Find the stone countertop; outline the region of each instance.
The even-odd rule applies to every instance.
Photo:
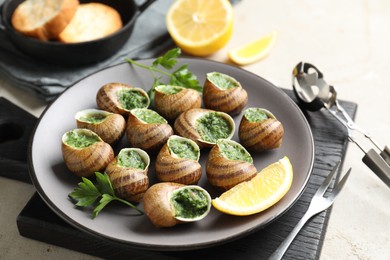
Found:
[[[390,145],[390,118],[386,112],[389,107],[390,95],[387,79],[390,62],[390,35],[387,30],[390,26],[390,2],[385,0],[365,1],[308,1],[281,1],[247,0],[235,5],[235,24],[233,36],[226,47],[207,58],[227,63],[227,51],[275,30],[278,34],[277,42],[268,57],[258,62],[242,67],[281,87],[291,89],[291,73],[294,66],[301,61],[312,63],[324,73],[325,80],[336,88],[339,98],[358,103],[356,123],[371,133],[378,143]],[[344,164],[345,168],[353,167],[352,173],[344,189],[335,202],[330,218],[320,259],[388,259],[390,255],[390,208],[388,202],[390,191],[365,165],[360,159],[365,155],[357,146],[349,144]],[[93,259],[93,257],[69,250],[19,236],[15,219],[36,190],[31,185],[0,177],[0,254],[2,259]],[[42,112],[47,104],[15,86],[0,78],[0,95],[6,98],[38,117]],[[362,138],[358,138],[368,150],[371,145]]]

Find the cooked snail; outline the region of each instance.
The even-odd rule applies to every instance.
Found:
[[[248,101],[248,95],[246,91],[237,80],[230,76],[217,72],[206,73],[206,79],[204,84],[203,93],[203,101],[206,108],[210,109],[224,112],[229,114],[233,116],[239,114],[246,105]]]
[[[226,113],[212,110],[199,108],[199,109],[194,108],[186,111],[179,115],[179,116],[175,121],[174,126],[175,132],[179,135],[190,139],[196,142],[200,148],[209,147],[213,146],[218,139],[229,139],[233,136],[235,129],[235,124],[233,119]]]
[[[209,183],[218,189],[225,191],[242,182],[252,179],[257,174],[257,170],[253,164],[253,159],[247,150],[238,143],[232,140],[224,139],[219,139],[216,145],[211,149],[206,162],[206,172]]]
[[[109,163],[114,159],[114,152],[111,146],[103,141],[96,133],[88,129],[75,129],[67,132],[62,136],[62,153],[64,161],[69,170],[79,177],[89,177],[93,176],[95,172],[104,170]]]
[[[169,137],[167,143],[162,148],[159,153],[156,160],[156,173],[157,177],[160,181],[181,183],[182,184],[197,184],[202,174],[201,166],[198,161],[200,156],[200,150],[198,145],[193,141],[189,139],[175,135]]]
[[[149,180],[147,173],[150,162],[150,158],[146,152],[138,148],[123,148],[111,163],[106,167],[105,173],[108,175],[115,193],[120,198],[133,202],[139,202],[142,198],[149,185]]]
[[[103,85],[98,91],[96,97],[96,101],[97,105],[100,109],[108,111],[114,113],[120,114],[126,117],[128,116],[130,110],[136,108],[146,108],[150,105],[150,100],[148,94],[144,90],[140,88],[136,88],[126,84],[122,83],[113,82]]]
[[[183,112],[192,108],[201,108],[201,97],[199,93],[195,90],[182,87],[178,86],[166,85],[160,85],[155,88],[155,93],[154,104],[156,111],[169,121],[173,121]]]
[[[166,120],[156,112],[150,109],[144,108],[142,109],[132,109],[129,115],[127,124],[126,133],[128,139],[131,146],[140,148],[148,152],[153,153],[157,153],[166,142],[169,137],[173,134],[173,130]]]
[[[249,108],[245,110],[240,123],[238,133],[241,144],[246,148],[251,151],[257,152],[277,148],[281,146],[284,133],[284,129],[282,123],[278,120],[275,117],[271,112],[265,109],[259,108]]]
[[[145,213],[154,225],[158,227],[171,227],[181,223],[198,221],[204,218],[209,213],[211,205],[211,198],[207,191],[199,186],[193,185],[186,185],[170,182],[163,182],[152,185],[146,192],[143,200]]]
[[[94,109],[88,109],[77,112],[75,116],[78,129],[79,128],[86,128],[93,131],[97,134],[107,143],[112,145],[113,144],[120,140],[124,133],[126,128],[126,122],[123,116],[119,114],[115,114],[107,111]]]

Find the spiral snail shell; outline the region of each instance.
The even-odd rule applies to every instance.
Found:
[[[200,148],[209,147],[213,146],[218,139],[229,139],[233,136],[235,129],[235,123],[233,119],[227,113],[207,109],[199,108],[195,108],[186,111],[179,115],[179,117],[175,120],[174,124],[174,128],[175,132],[179,135],[190,139],[196,142]]]
[[[157,177],[160,181],[181,183],[182,184],[197,184],[202,174],[202,168],[198,161],[200,156],[200,150],[197,144],[193,141],[189,139],[175,135],[169,137],[167,143],[162,148],[157,156],[156,163],[156,173]]]
[[[145,213],[151,221],[156,227],[171,227],[177,224],[182,223],[198,221],[207,216],[211,207],[211,198],[208,192],[199,186],[195,185],[186,185],[170,182],[163,182],[152,185],[146,192],[143,200]]]
[[[150,158],[146,152],[137,148],[123,148],[115,159],[109,164],[105,170],[105,172],[109,177],[116,195],[121,198],[131,202],[139,202],[148,188],[149,184],[149,180],[147,173],[150,162]]]
[[[173,133],[172,127],[168,123],[166,119],[165,119],[156,112],[150,109],[143,108],[141,109],[132,109],[130,112],[127,123],[126,134],[130,144],[133,147],[141,148],[142,149],[149,153],[157,153],[162,147]]]
[[[120,114],[126,117],[128,116],[130,110],[136,108],[146,108],[150,105],[150,100],[148,94],[144,90],[140,88],[136,88],[126,84],[122,83],[113,82],[103,85],[98,91],[96,97],[96,101],[98,108],[108,111],[113,113]]]
[[[107,111],[95,109],[86,109],[76,113],[75,117],[76,119],[76,123],[78,128],[86,128],[93,131],[97,134],[108,144],[112,145],[119,141],[123,135],[125,131],[126,127],[126,122],[123,116],[119,114],[115,114]]]
[[[238,133],[241,144],[246,148],[251,151],[258,152],[277,148],[281,146],[284,133],[284,129],[282,123],[278,120],[275,117],[271,112],[265,109],[259,108],[249,108],[245,110],[240,123]]]
[[[256,167],[253,164],[253,160],[250,154],[238,143],[232,140],[224,139],[219,139],[216,145],[211,149],[206,162],[206,172],[207,178],[210,184],[220,190],[225,191],[240,183],[251,179],[256,175],[257,171]]]
[[[62,153],[64,161],[69,170],[77,176],[84,177],[89,177],[93,176],[95,172],[104,170],[109,163],[114,159],[114,152],[111,146],[103,141],[96,133],[88,129],[74,129],[65,133],[62,137]]]
[[[201,108],[201,97],[199,93],[195,90],[182,87],[178,86],[166,85],[160,85],[155,88],[156,92],[155,93],[154,104],[156,111],[169,121],[173,121],[183,112],[192,108]]]
[[[229,114],[233,116],[239,114],[247,104],[248,100],[248,95],[246,91],[237,80],[230,76],[217,72],[206,73],[206,78],[203,89],[203,101],[206,108],[210,109],[224,112]]]

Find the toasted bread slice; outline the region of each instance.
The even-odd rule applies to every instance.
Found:
[[[15,10],[11,19],[11,23],[15,30],[25,35],[43,40],[48,40],[56,38],[60,34],[73,18],[79,5],[79,0],[28,0],[21,3]]]
[[[101,38],[109,35],[113,33],[122,28],[122,21],[120,15],[116,10],[109,6],[99,3],[93,3],[80,4],[78,8],[74,17],[68,26],[59,34],[58,40],[65,43],[75,43],[89,41]]]

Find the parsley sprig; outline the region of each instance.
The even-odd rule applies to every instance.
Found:
[[[200,85],[198,80],[195,74],[194,74],[188,69],[188,65],[184,64],[177,68],[174,67],[177,65],[178,59],[181,53],[181,48],[174,48],[166,52],[164,55],[163,55],[154,60],[151,66],[148,66],[131,59],[126,59],[126,61],[132,64],[150,71],[154,79],[152,86],[148,93],[153,105],[154,101],[155,87],[159,85],[174,85],[194,89],[201,93],[203,89]],[[163,77],[167,77],[169,80],[167,84],[162,81]]]
[[[74,200],[77,201],[76,206],[84,207],[95,206],[92,213],[92,218],[96,218],[96,217],[105,206],[112,201],[118,201],[123,203],[133,208],[139,212],[139,213],[144,214],[143,212],[131,203],[116,196],[112,187],[112,185],[107,174],[105,173],[95,172],[97,182],[96,186],[89,179],[82,177],[82,182],[79,183],[77,188],[74,189],[73,192],[69,193],[69,197]]]

